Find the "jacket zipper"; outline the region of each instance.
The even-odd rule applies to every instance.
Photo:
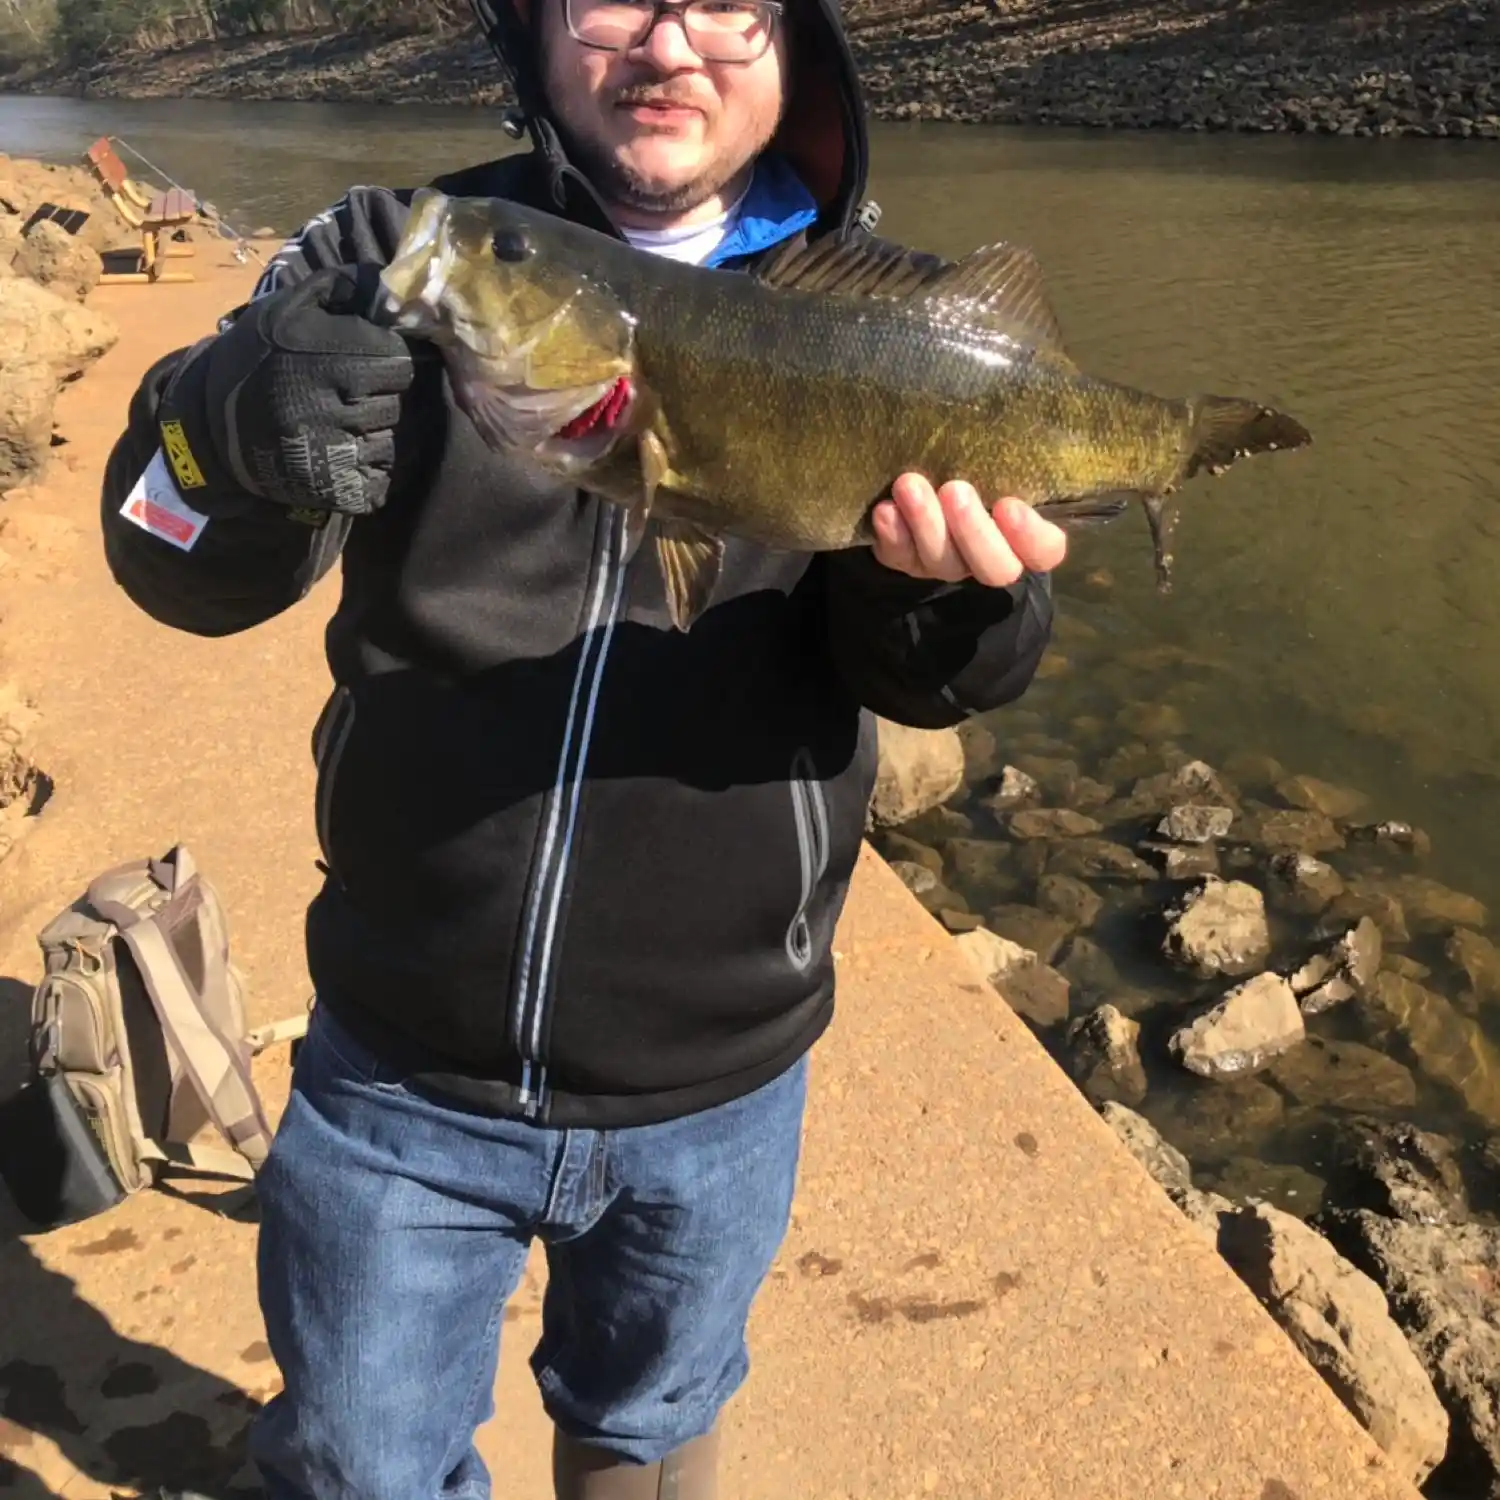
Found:
[[[541,1040],[566,877],[576,836],[580,802],[599,695],[622,600],[628,559],[624,555],[625,512],[611,506],[597,575],[571,695],[555,781],[549,799],[539,875],[527,910],[522,961],[514,1004],[512,1039],[523,1065],[519,1101],[527,1119],[535,1119],[545,1106],[547,1078]]]
[[[828,868],[830,853],[829,822],[825,794],[810,754],[804,747],[793,758],[789,785],[797,837],[801,877],[801,898],[785,939],[786,951],[793,966],[804,973],[810,966],[813,956],[808,914],[814,895]]]

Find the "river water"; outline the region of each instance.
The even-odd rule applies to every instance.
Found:
[[[876,126],[872,190],[885,211],[881,232],[950,255],[1000,237],[1026,242],[1040,254],[1073,355],[1086,369],[1170,393],[1202,389],[1257,396],[1294,412],[1316,435],[1311,450],[1253,461],[1188,489],[1178,538],[1176,593],[1156,595],[1144,519],[1133,513],[1096,534],[1075,535],[1071,562],[1056,580],[1062,616],[1055,674],[1035,684],[1014,724],[1093,761],[1140,730],[1115,727],[1143,703],[1167,705],[1167,731],[1185,751],[1216,763],[1237,750],[1267,751],[1286,767],[1369,793],[1372,815],[1419,823],[1434,840],[1427,873],[1482,898],[1500,918],[1500,240],[1500,149],[1484,143],[1074,132],[928,125]],[[0,98],[0,150],[74,160],[98,133],[118,133],[245,229],[264,223],[285,231],[357,182],[415,183],[440,170],[512,149],[490,113],[459,109]],[[1424,1111],[1474,1134],[1500,1125],[1452,1116],[1450,1095],[1424,1088]]]

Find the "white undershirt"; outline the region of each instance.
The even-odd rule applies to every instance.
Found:
[[[662,229],[625,228],[621,231],[632,246],[672,260],[701,265],[719,246],[728,234],[746,196],[743,192],[720,216],[708,222]]]

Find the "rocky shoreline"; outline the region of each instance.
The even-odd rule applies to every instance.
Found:
[[[118,342],[119,330],[108,316],[86,305],[103,272],[102,254],[121,238],[122,223],[84,171],[0,156],[0,379],[0,578],[12,561],[10,550],[27,546],[15,519],[54,461],[54,409],[62,387],[78,379]],[[40,717],[28,696],[13,682],[0,677],[0,888],[14,889],[17,856],[53,791],[52,778],[38,765],[33,744]],[[36,211],[46,202],[90,215],[76,236]],[[10,666],[0,649],[0,673]]]
[[[870,812],[872,841],[912,892],[946,926],[974,967],[1029,1025],[1185,1212],[1202,1225],[1353,1412],[1409,1476],[1432,1496],[1500,1498],[1500,1053],[1494,1033],[1500,964],[1485,903],[1434,878],[1432,840],[1355,790],[1289,771],[1264,754],[1242,753],[1212,767],[1183,748],[1188,724],[1171,702],[1128,701],[1112,721],[1079,715],[1061,738],[1020,707],[944,732],[881,725],[881,772]],[[1185,666],[1191,654],[1168,646],[1152,653],[1155,667]]]
[[[989,0],[931,14],[909,5],[887,13],[853,7],[851,33],[874,115],[879,119],[1116,128],[1500,140],[1500,0],[1463,0],[1415,6],[1298,3],[1118,4],[1079,15],[1031,0]],[[509,100],[486,48],[467,34],[371,39],[342,33],[238,39],[123,56],[97,69],[42,68],[0,79],[0,90],[114,98],[193,97],[247,100],[501,105]]]

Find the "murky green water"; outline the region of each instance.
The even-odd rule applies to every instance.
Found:
[[[1177,593],[1165,601],[1154,593],[1144,521],[1135,515],[1075,542],[1072,564],[1059,576],[1063,670],[1032,688],[1027,726],[1094,763],[1131,734],[1114,726],[1086,745],[1071,726],[1081,714],[1106,721],[1139,702],[1168,703],[1182,714],[1176,744],[1214,764],[1246,747],[1271,753],[1288,768],[1366,790],[1374,816],[1408,818],[1433,836],[1429,873],[1486,901],[1500,922],[1500,276],[1500,150],[1486,144],[988,130],[930,126],[876,128],[874,190],[885,210],[882,231],[944,253],[1005,236],[1031,244],[1043,259],[1074,354],[1086,368],[1167,391],[1204,389],[1261,396],[1294,411],[1316,434],[1311,451],[1252,463],[1189,490],[1179,537]],[[511,148],[490,114],[450,109],[0,99],[0,150],[73,157],[99,132],[117,132],[240,224],[288,228],[357,181],[407,181]],[[1423,1116],[1477,1134],[1439,1089],[1424,1097]],[[1145,648],[1189,647],[1197,664],[1184,669]],[[1199,1107],[1196,1094],[1166,1087],[1163,1105]]]

